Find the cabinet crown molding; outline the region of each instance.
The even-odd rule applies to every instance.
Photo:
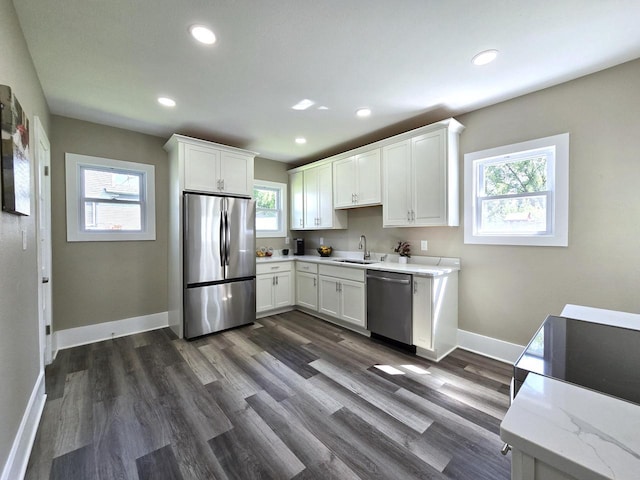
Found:
[[[163,147],[166,151],[172,151],[179,143],[183,143],[193,145],[205,146],[211,148],[216,148],[222,150],[239,153],[246,155],[250,155],[254,157],[260,154],[257,152],[251,151],[230,146],[209,141],[183,135],[179,134],[173,134],[165,144]]]
[[[459,134],[465,129],[464,125],[459,122],[455,119],[451,117],[440,121],[386,138],[375,142],[322,159],[288,170],[287,173],[291,174],[338,160],[369,151],[376,148],[380,148],[400,141],[447,127],[451,133]]]

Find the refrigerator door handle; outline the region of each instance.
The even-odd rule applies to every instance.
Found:
[[[219,237],[219,242],[220,263],[221,267],[224,267],[226,263],[225,264],[226,253],[224,240],[225,236],[224,212],[223,207],[221,210],[220,218]]]
[[[226,210],[224,215],[225,219],[225,265],[228,266],[229,264],[230,238],[229,224],[228,217],[228,213]]]

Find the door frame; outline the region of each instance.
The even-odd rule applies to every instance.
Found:
[[[51,232],[51,147],[43,126],[38,116],[34,116],[34,155],[36,203],[36,232],[38,299],[39,339],[41,363],[42,367],[51,363],[53,359],[52,322],[52,277],[51,273],[52,255]],[[49,326],[49,334],[46,333]]]

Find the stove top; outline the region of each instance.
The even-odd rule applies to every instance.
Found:
[[[530,372],[567,382],[635,403],[640,405],[640,331],[586,321],[549,315],[514,366],[514,396],[517,392]]]

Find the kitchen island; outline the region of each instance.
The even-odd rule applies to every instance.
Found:
[[[512,480],[548,480],[633,479],[640,478],[640,405],[638,401],[640,393],[637,365],[637,349],[640,325],[640,315],[569,305],[562,312],[563,317],[549,317],[516,365],[513,391],[517,392],[501,425],[501,438],[512,447]],[[530,371],[522,377],[523,370]],[[535,341],[540,335],[543,341]]]

